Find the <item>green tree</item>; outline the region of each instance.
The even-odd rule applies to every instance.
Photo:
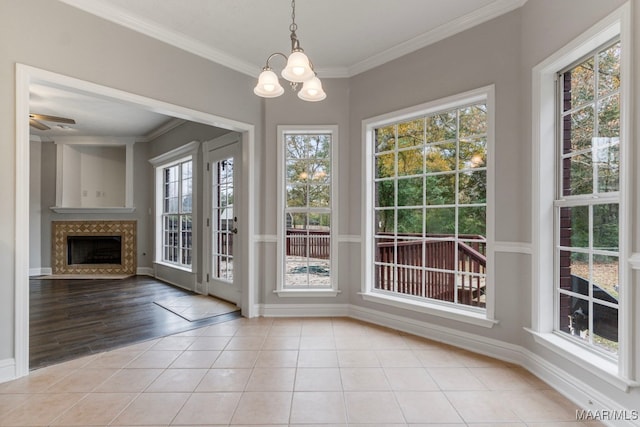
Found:
[[[485,170],[473,171],[486,166],[486,105],[478,104],[376,129],[376,207],[398,207],[397,231],[404,233],[422,233],[426,229],[426,233],[451,234],[455,232],[455,209],[444,208],[428,209],[425,218],[421,206],[433,207],[468,203],[479,204],[486,203],[486,174]],[[485,208],[468,211],[463,223],[465,230],[471,230],[475,234],[485,234]],[[394,231],[394,211],[389,209],[378,212],[378,232],[390,232]]]
[[[286,138],[286,187],[287,207],[305,207],[318,208],[330,206],[330,178],[331,174],[330,153],[330,134],[288,134]],[[296,222],[296,226],[306,227],[308,220],[301,224]],[[328,221],[324,219],[312,222],[324,223]]]

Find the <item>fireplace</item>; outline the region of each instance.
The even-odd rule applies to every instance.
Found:
[[[66,275],[109,275],[136,274],[137,267],[136,256],[136,221],[53,221],[52,226],[52,266],[53,274]]]
[[[67,236],[67,261],[68,265],[81,264],[121,264],[122,240],[122,236]]]

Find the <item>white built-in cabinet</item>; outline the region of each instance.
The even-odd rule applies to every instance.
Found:
[[[121,213],[132,212],[136,209],[133,204],[133,148],[136,141],[132,138],[77,137],[60,139],[55,141],[57,149],[56,166],[56,206],[50,208],[59,213]]]

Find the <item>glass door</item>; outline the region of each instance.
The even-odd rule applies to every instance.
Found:
[[[241,302],[241,292],[235,272],[238,263],[236,257],[239,253],[238,248],[239,240],[237,236],[239,232],[238,221],[239,187],[238,183],[239,171],[239,143],[236,136],[236,142],[228,143],[230,138],[226,136],[205,144],[207,167],[207,183],[206,190],[209,201],[207,209],[207,223],[209,232],[207,248],[207,271],[206,278],[208,293],[219,298],[238,304]],[[224,141],[228,144],[220,146]]]

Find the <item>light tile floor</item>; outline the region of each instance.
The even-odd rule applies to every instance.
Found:
[[[76,426],[261,425],[280,426],[303,425],[344,426],[372,424],[390,426],[424,425],[435,426],[564,427],[601,425],[575,422],[576,407],[547,385],[523,369],[507,363],[399,332],[344,318],[320,318],[270,319],[260,318],[235,320],[40,369],[23,378],[0,385],[0,426]]]

